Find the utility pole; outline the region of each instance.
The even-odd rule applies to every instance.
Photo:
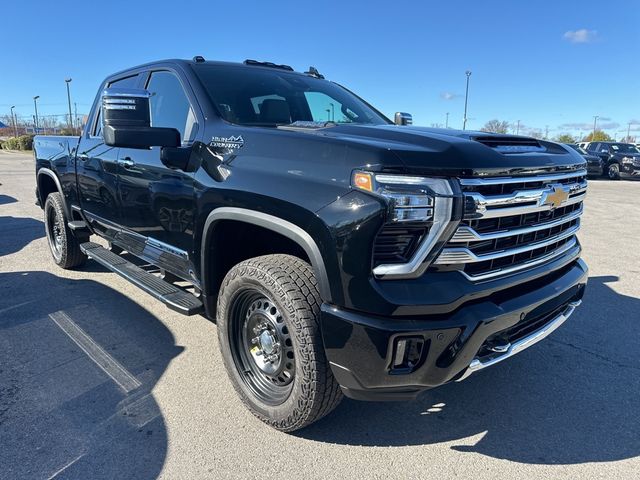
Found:
[[[632,124],[633,123],[629,122],[628,125],[626,141],[629,143],[630,141],[630,128]]]
[[[11,116],[14,128],[14,134],[16,138],[18,136],[17,125],[17,120],[15,117],[14,111],[15,105],[13,106],[11,106]]]
[[[447,112],[446,112],[446,115],[445,128],[450,128],[448,127],[449,115],[451,113]]]
[[[465,72],[466,78],[466,83],[465,102],[464,109],[463,126],[463,130],[466,130],[467,118],[468,95],[469,91],[469,80],[472,73],[469,69]]]
[[[594,119],[594,123],[592,137],[592,141],[595,141],[595,136],[596,132],[597,120],[599,119],[599,115],[598,117],[597,115],[593,117]]]
[[[65,80],[67,91],[68,100],[69,120],[69,125],[70,129],[73,129],[73,120],[71,107],[70,90],[70,83],[72,80],[72,78],[67,78]]]
[[[39,95],[33,97],[34,103],[35,116],[34,119],[35,132],[37,135],[39,121],[38,120],[37,101],[40,97]]]
[[[78,103],[74,102],[74,114],[76,127],[78,131],[77,133],[79,134],[80,127],[80,123],[77,112],[77,104]]]
[[[330,103],[331,111],[331,121],[335,122],[335,107],[334,103]]]
[[[549,127],[548,125],[545,125],[545,139],[549,140],[548,139]]]
[[[519,135],[520,123],[522,121],[518,120],[517,119],[516,134],[517,135]]]

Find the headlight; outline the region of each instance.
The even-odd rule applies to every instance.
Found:
[[[632,164],[633,162],[633,158],[631,157],[623,157],[622,159],[622,163],[627,164]]]
[[[376,174],[369,172],[355,171],[352,178],[352,186],[381,196],[388,200],[388,209],[387,222],[378,234],[374,247],[374,274],[379,277],[402,278],[411,278],[421,274],[433,258],[435,248],[446,232],[451,232],[453,205],[453,191],[449,180],[415,176]]]

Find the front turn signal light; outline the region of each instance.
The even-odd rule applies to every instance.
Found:
[[[373,192],[373,181],[372,174],[363,172],[355,172],[353,176],[353,185],[358,188],[371,192]]]

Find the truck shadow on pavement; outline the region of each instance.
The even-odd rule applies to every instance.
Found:
[[[0,205],[3,205],[12,203],[16,203],[17,201],[18,200],[13,197],[7,195],[1,194],[0,195]]]
[[[621,460],[640,456],[640,344],[639,299],[620,294],[612,289],[618,277],[596,277],[590,279],[583,305],[565,325],[542,343],[499,365],[470,377],[466,382],[451,384],[427,392],[416,401],[407,403],[365,403],[345,400],[332,415],[300,432],[297,436],[316,441],[354,445],[381,446],[400,446],[452,442],[456,451],[480,453],[491,457],[532,464],[572,464]]]
[[[165,461],[168,439],[163,417],[151,391],[169,364],[183,349],[175,344],[172,334],[157,318],[113,289],[93,281],[65,279],[45,272],[24,272],[0,273],[0,446],[0,477],[13,479],[62,477],[83,479],[114,478],[152,479],[157,477]]]
[[[0,257],[14,253],[19,251],[34,240],[45,236],[45,231],[43,222],[32,218],[24,217],[0,216]]]

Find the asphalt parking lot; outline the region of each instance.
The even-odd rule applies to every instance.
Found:
[[[91,261],[77,271],[62,271],[51,262],[39,207],[34,205],[34,169],[31,156],[0,152],[0,479],[201,478],[546,478],[631,479],[640,476],[640,181],[592,180],[580,237],[590,269],[590,282],[583,306],[565,325],[545,341],[502,364],[459,383],[432,390],[413,403],[362,403],[346,400],[330,417],[294,435],[276,432],[252,417],[236,398],[220,360],[215,325],[202,317],[184,317],[172,312],[129,283]]]

